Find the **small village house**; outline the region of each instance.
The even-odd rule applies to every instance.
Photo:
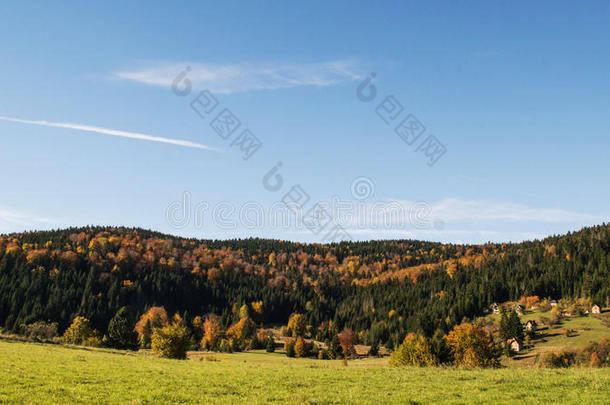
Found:
[[[519,352],[523,349],[523,345],[521,341],[520,340],[516,338],[512,338],[507,341],[507,343],[512,351],[515,352]]]
[[[601,313],[601,309],[599,305],[593,305],[592,310],[591,308],[591,313],[594,314],[599,314]]]
[[[528,320],[526,324],[526,329],[528,332],[532,332],[537,330],[537,322],[534,320]]]

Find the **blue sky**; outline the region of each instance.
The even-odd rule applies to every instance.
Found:
[[[566,2],[334,2],[208,2],[203,4],[148,2],[107,2],[103,4],[3,2],[0,6],[0,142],[0,179],[5,190],[0,201],[0,233],[91,224],[139,226],[174,234],[204,238],[263,237],[314,242],[329,240],[327,233],[337,225],[352,239],[413,238],[451,242],[515,241],[542,237],[608,221],[610,127],[610,46],[609,5],[605,2],[570,3]],[[346,217],[329,209],[332,222],[315,232],[297,223],[279,227],[272,219],[282,198],[296,184],[310,196],[305,212],[317,202],[340,200],[350,213]],[[427,129],[411,146],[393,132],[396,124],[412,113]],[[242,124],[226,141],[209,124],[226,107]],[[201,119],[189,105],[200,91],[208,89],[220,104],[208,117]],[[263,144],[248,160],[233,142],[247,128]],[[433,166],[417,147],[432,134],[447,150]],[[404,107],[396,121],[386,124],[375,111],[390,95]],[[192,92],[185,96],[174,95],[170,83],[188,65]],[[375,71],[376,99],[365,103],[356,96],[359,84]],[[262,179],[280,161],[283,186],[278,192],[265,189]],[[386,220],[387,212],[398,205],[398,217]],[[358,184],[366,186],[365,196],[353,193]]]

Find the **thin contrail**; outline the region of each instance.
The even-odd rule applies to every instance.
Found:
[[[72,123],[62,123],[37,120],[27,120],[23,119],[0,116],[0,120],[27,124],[51,127],[65,128],[97,133],[102,134],[130,138],[155,142],[159,142],[194,148],[209,150],[215,150],[215,148],[205,145],[185,140],[180,140],[154,136],[146,134],[122,131],[87,125]]]

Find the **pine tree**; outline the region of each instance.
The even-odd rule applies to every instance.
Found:
[[[503,342],[505,342],[512,337],[511,334],[509,322],[509,319],[504,309],[502,309],[499,330],[500,336]]]
[[[509,340],[511,338],[517,338],[523,340],[524,337],[523,326],[517,313],[513,311],[509,318],[509,324],[508,329],[510,332]]]
[[[122,307],[111,320],[108,327],[108,340],[109,346],[119,349],[133,350],[137,350],[138,346],[138,335],[134,328],[135,326],[135,321],[128,308]]]

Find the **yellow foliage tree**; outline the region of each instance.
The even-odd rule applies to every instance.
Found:
[[[438,364],[437,358],[433,355],[430,342],[424,336],[412,334],[408,334],[401,345],[393,352],[390,358],[390,365],[397,366],[433,366]]]
[[[187,350],[192,344],[188,328],[180,322],[175,322],[169,325],[159,328],[154,328],[151,340],[151,347],[153,352],[163,357],[181,359],[185,359]]]
[[[301,336],[305,333],[306,327],[305,320],[302,314],[296,313],[289,318],[287,326],[288,330],[290,330],[292,336],[295,337]]]
[[[469,368],[480,367],[495,367],[499,366],[499,359],[501,352],[491,336],[487,334],[483,328],[469,323],[465,323],[456,326],[446,337],[446,341],[452,353],[456,365]]]
[[[96,332],[90,327],[90,323],[88,319],[81,316],[76,316],[70,326],[65,332],[63,336],[63,341],[66,343],[78,345],[98,345],[98,340],[100,340],[96,338]]]
[[[237,322],[230,326],[226,333],[227,337],[232,338],[238,341],[242,342],[249,338],[253,336],[256,330],[256,326],[252,320],[248,318],[242,318]]]
[[[309,352],[309,348],[307,343],[302,337],[298,337],[300,338],[297,338],[294,344],[294,352],[296,357],[302,357],[300,358],[307,357],[307,356]]]

